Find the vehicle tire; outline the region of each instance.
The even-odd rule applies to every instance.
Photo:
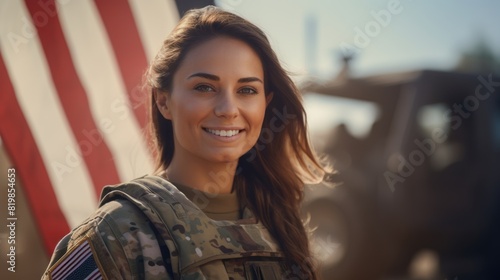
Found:
[[[358,195],[350,191],[344,186],[340,186],[333,189],[330,194],[307,202],[303,207],[303,213],[310,215],[309,226],[314,229],[311,239],[311,248],[320,265],[323,279],[345,280],[354,279],[358,280],[365,279],[375,280],[379,269],[379,259],[383,254],[376,256],[373,245],[378,243],[374,234],[372,223],[377,217],[370,217],[369,204]]]

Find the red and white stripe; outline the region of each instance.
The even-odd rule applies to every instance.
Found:
[[[144,129],[146,122],[146,94],[141,88],[143,75],[148,63],[159,49],[164,39],[179,19],[177,8],[174,0],[154,0],[145,2],[138,0],[15,0],[0,0],[0,135],[25,189],[25,193],[47,252],[51,254],[56,244],[70,229],[79,224],[96,209],[99,195],[103,186],[129,180],[152,171],[152,155],[148,149]]]

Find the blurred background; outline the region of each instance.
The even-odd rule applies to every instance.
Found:
[[[337,172],[325,185],[307,187],[303,211],[315,228],[312,250],[322,263],[324,279],[500,279],[500,99],[498,94],[500,87],[500,5],[498,1],[406,0],[344,1],[224,0],[217,1],[125,0],[104,1],[52,0],[0,0],[0,145],[1,219],[7,226],[13,217],[17,219],[14,233],[5,226],[0,227],[1,279],[39,279],[58,240],[94,210],[102,187],[140,176],[152,170],[151,155],[145,131],[145,93],[141,86],[141,78],[145,68],[181,15],[190,8],[214,4],[247,18],[265,31],[279,57],[303,92],[312,142],[318,151],[327,155]],[[15,272],[9,272],[9,238],[15,235]],[[15,214],[8,213],[7,194],[15,188]],[[15,187],[8,186],[8,168],[15,168]]]

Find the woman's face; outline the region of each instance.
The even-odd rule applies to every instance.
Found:
[[[259,137],[264,117],[267,102],[264,90],[264,78],[263,67],[259,57],[250,46],[242,41],[227,37],[216,37],[194,47],[188,51],[173,77],[172,93],[159,95],[159,107],[164,117],[172,121],[175,145],[174,159],[179,158],[192,161],[219,162],[234,162],[253,147]]]

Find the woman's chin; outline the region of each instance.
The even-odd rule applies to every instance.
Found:
[[[206,154],[206,158],[205,159],[211,162],[216,163],[227,163],[236,162],[245,154],[242,149],[214,149]]]
[[[219,153],[219,154],[214,155],[207,160],[214,163],[214,164],[221,163],[228,163],[237,162],[242,155],[238,154],[223,154]]]

